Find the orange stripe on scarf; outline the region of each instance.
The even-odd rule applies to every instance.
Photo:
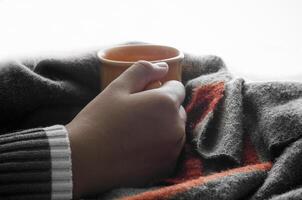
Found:
[[[213,111],[216,107],[218,103],[223,96],[224,88],[224,82],[217,82],[219,83],[215,83],[198,87],[194,89],[192,98],[190,102],[186,107],[185,109],[187,113],[187,122],[188,120],[187,126],[189,130],[193,130],[199,122],[201,122],[206,116],[208,114]]]
[[[140,194],[128,197],[123,198],[123,200],[155,200],[153,199],[162,200],[167,199],[173,196],[183,192],[187,191],[196,186],[199,186],[208,182],[216,180],[220,178],[237,174],[242,173],[246,173],[256,171],[266,171],[272,168],[272,162],[267,162],[265,163],[264,163],[253,165],[246,166],[228,170],[226,171],[203,177],[202,177],[192,180],[178,184],[161,188],[153,191],[144,192]]]
[[[254,146],[252,143],[250,136],[246,134],[244,138],[243,161],[243,166],[248,165],[260,163],[260,161]]]
[[[189,135],[196,126],[199,123],[211,112],[215,109],[218,103],[223,96],[224,89],[224,85],[223,81],[218,83],[215,83],[198,87],[194,89],[192,98],[190,102],[186,107],[187,117],[187,135],[188,135],[187,139],[191,140]],[[162,180],[161,182],[167,184],[176,184],[202,176],[202,159],[198,153],[195,150],[190,141],[187,141],[178,164],[178,168],[174,177]]]

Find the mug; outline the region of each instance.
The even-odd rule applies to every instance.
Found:
[[[101,87],[102,91],[105,88],[115,79],[128,68],[136,62],[140,60],[148,61],[152,63],[165,62],[168,64],[169,68],[168,72],[164,78],[160,80],[160,84],[151,84],[157,88],[162,83],[171,80],[176,80],[181,81],[182,69],[181,63],[185,55],[179,50],[173,47],[160,45],[150,44],[132,44],[130,45],[126,45],[116,46],[104,49],[99,51],[97,55],[100,60],[101,64],[100,76],[101,82]]]

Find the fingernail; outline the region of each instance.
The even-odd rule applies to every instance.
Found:
[[[168,67],[168,64],[166,62],[158,62],[160,63],[155,63],[160,67],[166,67],[164,68]]]

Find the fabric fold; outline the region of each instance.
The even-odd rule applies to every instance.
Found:
[[[226,83],[223,98],[217,107],[213,112],[214,112],[213,120],[209,123],[208,127],[200,137],[196,139],[197,141],[198,152],[206,159],[213,159],[217,160],[221,157],[225,157],[224,161],[229,160],[234,162],[238,165],[241,164],[243,141],[242,114],[242,95],[241,91],[243,80],[241,79],[236,79]],[[223,166],[223,163],[219,164]]]

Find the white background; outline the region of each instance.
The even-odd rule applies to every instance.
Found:
[[[186,52],[197,54],[214,54],[222,57],[231,71],[236,75],[252,80],[302,80],[302,0],[253,0],[249,1],[241,0],[146,0],[79,0],[0,0],[0,59],[53,54],[62,54],[72,51],[81,51],[104,45],[115,44],[133,40],[172,45]]]

